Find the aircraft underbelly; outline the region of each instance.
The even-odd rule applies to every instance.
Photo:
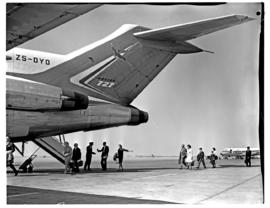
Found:
[[[19,135],[22,136],[27,136],[29,133],[29,126],[25,121],[23,117],[18,117],[15,111],[11,110],[6,110],[6,124],[7,122],[6,129],[6,135],[10,136],[11,137],[15,137]]]

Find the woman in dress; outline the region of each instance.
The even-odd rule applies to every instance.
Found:
[[[118,155],[119,168],[119,172],[120,170],[123,171],[123,163],[124,151],[127,152],[129,152],[129,150],[123,148],[121,144],[119,144]]]
[[[187,156],[186,161],[187,165],[187,169],[190,169],[188,168],[192,169],[193,157],[193,151],[191,147],[192,146],[188,144],[187,147]]]
[[[186,149],[184,144],[182,144],[182,145],[179,156],[178,163],[180,165],[180,169],[182,169],[183,164],[186,168],[187,167],[186,162],[187,153],[187,149]]]
[[[70,165],[71,165],[72,149],[69,145],[69,143],[68,142],[64,142],[64,149],[65,165],[65,171],[66,175],[68,173],[72,173]]]

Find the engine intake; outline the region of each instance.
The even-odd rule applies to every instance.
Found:
[[[60,110],[64,111],[69,110],[73,110],[86,109],[88,107],[89,101],[87,96],[76,92],[68,91],[63,90],[63,96],[65,96],[68,98],[64,98],[62,101],[62,105]]]

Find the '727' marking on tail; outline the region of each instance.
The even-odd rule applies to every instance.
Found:
[[[116,84],[113,82],[103,81],[99,80],[97,84],[97,86],[105,87],[110,88]]]

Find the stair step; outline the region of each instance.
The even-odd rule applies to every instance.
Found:
[[[64,164],[65,160],[65,158],[63,154],[64,150],[64,144],[59,141],[58,141],[56,137],[42,137],[44,138],[39,138],[32,141],[48,153],[55,158],[60,162],[63,164]]]

